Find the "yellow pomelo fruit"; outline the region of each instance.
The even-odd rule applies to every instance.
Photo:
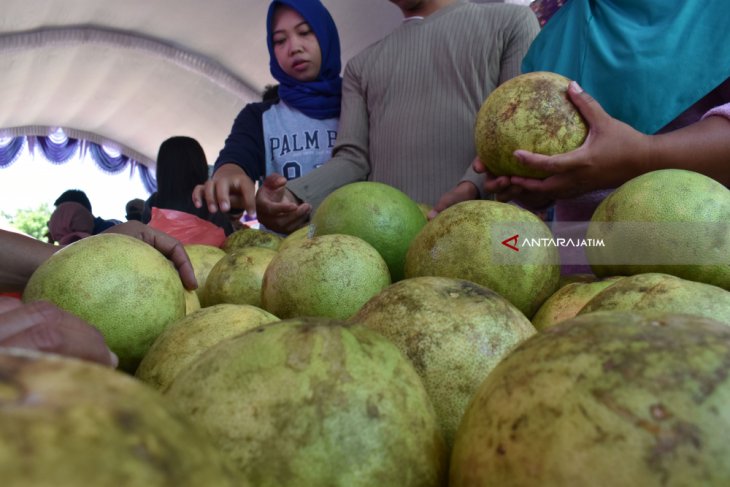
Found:
[[[421,377],[433,404],[448,447],[450,447],[462,416],[473,393],[486,376],[509,351],[525,339],[537,332],[529,320],[515,307],[497,293],[469,281],[442,277],[419,277],[400,281],[386,288],[368,301],[349,322],[361,324],[382,334],[397,346],[409,359]]]
[[[461,423],[451,458],[449,487],[476,486],[639,486],[723,486],[730,477],[730,449],[727,439],[730,435],[730,376],[726,373],[730,354],[730,328],[713,320],[683,314],[645,317],[630,313],[610,312],[579,316],[533,336],[517,347],[497,366],[478,389]]]
[[[269,231],[245,227],[234,232],[227,237],[222,247],[223,250],[227,253],[250,247],[261,247],[277,251],[284,237]]]
[[[586,254],[593,271],[598,275],[630,275],[655,272],[674,275],[682,278],[714,285],[730,290],[730,190],[713,179],[695,172],[676,169],[666,169],[643,174],[625,183],[604,199],[594,212],[586,234],[588,238],[603,239],[606,246],[586,248]]]
[[[360,238],[348,235],[333,234],[306,239],[294,243],[274,256],[264,274],[261,293],[262,307],[282,319],[304,316],[315,316],[345,319],[350,317],[369,299],[391,283],[387,265],[376,249]]]
[[[220,304],[204,308],[169,325],[156,340],[140,364],[135,374],[141,380],[163,392],[168,388],[178,373],[210,348],[222,341],[270,322],[278,321],[277,317],[255,306],[231,304]]]
[[[507,299],[530,319],[539,307],[557,288],[560,273],[557,248],[549,246],[517,247],[520,251],[515,251],[500,243],[517,233],[522,238],[549,239],[553,236],[545,223],[532,213],[513,205],[485,200],[474,200],[459,203],[448,208],[431,220],[413,240],[406,256],[405,277],[440,276],[469,280],[493,290]]]
[[[630,311],[643,313],[652,312],[660,312],[690,314],[714,319],[730,325],[730,292],[716,286],[684,279],[671,275],[656,273],[647,273],[623,278],[597,294],[585,304],[577,314],[581,315],[597,311]]]
[[[309,238],[312,238],[314,230],[312,225],[306,225],[296,230],[284,238],[279,246],[278,251],[280,251],[286,248],[295,242]]]
[[[560,289],[567,284],[576,283],[588,283],[598,281],[599,279],[595,274],[589,273],[578,273],[576,274],[561,274],[558,285]]]
[[[195,291],[185,290],[185,314],[187,315],[201,308],[200,302],[197,294]]]
[[[445,478],[446,452],[430,401],[418,375],[405,357],[386,338],[362,326],[349,326],[337,321],[323,318],[299,318],[269,324],[223,342],[209,350],[177,376],[165,395],[207,433],[238,468],[243,480],[259,487],[308,486],[440,486]]]
[[[212,268],[220,259],[227,254],[220,248],[214,246],[202,244],[189,244],[184,246],[191,262],[198,285],[195,291],[200,301],[206,280],[209,273]]]
[[[585,304],[602,291],[623,277],[613,277],[591,282],[571,282],[561,287],[545,301],[532,318],[531,322],[537,330],[542,330],[555,325],[578,314]]]
[[[46,300],[80,317],[98,329],[103,335],[109,347],[119,358],[120,367],[132,373],[152,343],[167,325],[185,315],[185,300],[183,284],[172,263],[153,247],[135,238],[119,234],[98,234],[78,241],[56,252],[33,273],[24,291],[23,300],[27,302]]]
[[[58,487],[98,486],[132,487],[145,486],[156,487],[177,486],[184,487],[241,485],[234,478],[224,459],[204,433],[181,414],[165,398],[128,375],[90,363],[49,354],[7,348],[0,350],[0,441],[0,469],[3,487],[53,486]]]
[[[202,295],[201,306],[206,307],[221,303],[246,304],[261,307],[261,290],[264,273],[270,262],[278,251],[262,247],[245,247],[229,253],[215,264],[208,276]]]
[[[548,173],[524,166],[513,154],[517,148],[549,156],[563,153],[579,148],[587,135],[588,129],[579,112],[567,97],[569,79],[559,74],[548,72],[531,72],[513,78],[503,83],[493,91],[483,103],[477,115],[475,127],[475,144],[479,158],[493,175],[515,175],[539,178],[547,177]]]
[[[314,228],[314,236],[333,234],[346,234],[361,238],[370,244],[382,255],[388,266],[393,282],[402,279],[405,256],[411,241],[426,223],[426,218],[417,203],[400,190],[382,183],[366,181],[348,184],[335,190],[326,197],[317,209],[311,221]]]

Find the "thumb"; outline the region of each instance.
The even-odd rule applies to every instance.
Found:
[[[608,117],[608,115],[597,101],[590,95],[582,89],[576,81],[571,81],[568,88],[568,95],[573,104],[575,105],[590,127],[594,125],[603,118]]]
[[[277,190],[286,184],[286,178],[278,174],[274,173],[266,177],[263,182],[262,186],[270,190]]]

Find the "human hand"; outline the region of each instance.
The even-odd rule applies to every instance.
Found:
[[[442,211],[453,205],[463,201],[477,199],[479,195],[478,189],[470,181],[462,181],[449,191],[443,194],[437,202],[429,212],[427,218],[430,220],[434,218]]]
[[[505,203],[512,201],[516,202],[522,207],[533,211],[544,208],[551,205],[554,201],[548,196],[538,192],[530,193],[520,186],[512,184],[510,176],[493,176],[487,171],[486,166],[477,158],[473,163],[473,169],[478,173],[486,173],[487,177],[484,184],[484,191],[489,194],[494,194],[496,201]]]
[[[635,130],[628,125],[608,115],[596,100],[583,91],[577,83],[571,82],[568,89],[568,95],[589,126],[589,132],[583,144],[578,149],[562,154],[551,156],[542,155],[523,150],[515,150],[515,156],[526,166],[545,171],[552,174],[543,180],[515,176],[509,177],[509,185],[521,188],[523,194],[528,193],[543,195],[544,200],[570,198],[598,189],[614,188],[646,171],[646,153],[650,146],[650,137]],[[505,184],[501,182],[493,184]]]
[[[242,168],[235,164],[229,163],[222,166],[216,171],[210,179],[203,184],[195,186],[192,196],[193,202],[196,208],[200,208],[207,202],[209,213],[216,213],[219,209],[223,212],[228,212],[233,208],[245,209],[249,214],[255,213],[255,185]]]
[[[119,359],[108,348],[101,333],[96,329],[77,317],[48,302],[37,302],[25,304],[15,298],[0,297],[0,347],[11,347],[29,349],[58,354],[95,362],[116,368]]]
[[[155,248],[166,257],[173,262],[179,274],[184,287],[189,290],[197,289],[197,283],[192,264],[186,252],[182,243],[173,237],[163,232],[148,226],[138,221],[129,221],[114,226],[101,233],[115,233],[127,235],[141,240]]]
[[[278,174],[272,174],[265,179],[256,196],[256,211],[258,220],[271,230],[283,233],[290,233],[306,224],[312,207],[307,203],[300,203],[294,195],[286,189],[286,178]]]

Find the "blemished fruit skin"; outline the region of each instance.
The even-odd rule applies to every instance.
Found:
[[[684,279],[672,275],[657,273],[645,273],[623,278],[594,296],[579,310],[578,315],[599,311],[609,311],[658,312],[690,314],[712,319],[730,325],[730,292],[716,286]]]
[[[597,294],[613,284],[623,277],[613,277],[589,282],[571,282],[561,287],[546,300],[534,315],[531,321],[534,326],[537,330],[541,330],[557,324],[565,320],[576,316],[585,305],[589,301]]]
[[[314,237],[313,236],[313,232],[314,230],[310,223],[296,230],[285,237],[284,238],[279,246],[278,250],[280,251],[286,248],[290,245],[298,241]]]
[[[261,292],[263,277],[267,267],[277,252],[269,248],[259,247],[243,247],[228,253],[215,264],[209,273],[201,296],[201,307],[207,307],[222,303],[241,304],[247,304],[261,308]]]
[[[407,359],[386,338],[364,327],[322,318],[299,318],[269,324],[223,342],[208,351],[178,375],[166,395],[199,426],[203,428],[238,469],[242,479],[257,487],[314,486],[440,486],[445,479],[447,454],[431,404],[419,377]]]
[[[474,391],[488,374],[507,353],[524,340],[537,332],[524,315],[505,299],[487,288],[465,280],[441,277],[418,277],[400,281],[386,288],[368,301],[349,322],[361,324],[382,334],[398,347],[409,359],[422,379],[433,404],[447,444],[450,448],[462,416]]]
[[[210,348],[222,341],[270,322],[279,321],[277,317],[255,306],[234,304],[218,304],[192,313],[169,325],[155,341],[136,370],[135,376],[161,392],[166,391],[179,372]]]
[[[687,315],[658,315],[647,317],[621,312],[597,312],[573,318],[533,336],[515,349],[490,373],[475,395],[460,426],[451,459],[449,486],[553,487],[570,485],[593,486],[725,486],[730,480],[729,448],[727,439],[730,434],[730,328],[713,320]]]
[[[382,256],[388,265],[393,283],[402,279],[405,256],[411,241],[426,223],[427,219],[417,203],[397,188],[381,183],[369,181],[346,184],[331,193],[322,201],[311,220],[315,236],[331,234],[346,234],[361,238],[373,246]]]
[[[580,114],[567,97],[569,79],[556,73],[542,71],[527,73],[513,78],[503,83],[494,90],[483,103],[477,115],[475,126],[475,142],[478,156],[493,176],[514,175],[544,179],[549,173],[524,166],[513,154],[517,149],[548,155],[565,153],[580,147],[587,135],[588,129]]]
[[[413,240],[406,255],[405,278],[424,276],[442,276],[468,280],[489,288],[506,298],[530,319],[543,302],[557,289],[560,273],[557,248],[551,246],[523,248],[518,253],[500,245],[500,241],[521,226],[526,226],[532,238],[543,238],[550,239],[552,235],[548,227],[533,213],[513,205],[486,200],[470,200],[453,205],[440,213],[424,227]]]
[[[185,315],[186,306],[183,285],[172,263],[151,245],[129,236],[109,233],[84,238],[56,252],[35,271],[29,280],[23,294],[23,301],[28,302],[47,300],[88,322],[101,332],[108,346],[119,358],[120,368],[133,373],[152,343],[167,325]]]
[[[136,487],[141,486],[160,487],[175,486],[186,487],[243,485],[234,481],[233,472],[205,434],[174,408],[165,398],[128,375],[89,362],[26,350],[0,348],[0,467],[3,487],[51,486],[60,487],[98,486]]]
[[[332,234],[301,240],[278,252],[271,261],[264,274],[261,293],[262,308],[283,319],[305,316],[315,316],[346,319],[352,315],[369,299],[391,283],[387,265],[375,248],[360,238],[348,235]]]
[[[716,180],[696,172],[677,169],[664,169],[643,174],[626,182],[606,197],[594,211],[587,232],[587,238],[604,239],[606,246],[586,248],[586,255],[593,271],[597,276],[655,273],[671,274],[682,278],[714,285],[730,291],[730,194],[730,190]],[[632,230],[628,235],[625,231],[627,223]],[[629,257],[632,263],[626,263]]]
[[[193,267],[194,272],[198,286],[195,290],[199,300],[202,298],[202,294],[208,274],[212,268],[220,259],[227,254],[220,248],[211,245],[199,244],[188,244],[184,246]]]
[[[221,248],[227,253],[239,250],[243,248],[252,247],[259,247],[266,248],[277,251],[283,239],[280,235],[264,230],[245,227],[234,232],[227,237]]]

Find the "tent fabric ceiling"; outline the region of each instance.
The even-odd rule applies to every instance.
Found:
[[[269,2],[265,0],[63,0],[3,0],[3,14],[0,20],[0,136],[26,135],[46,135],[61,126],[69,136],[115,147],[129,156],[153,168],[159,144],[170,135],[194,136],[203,146],[210,164],[215,160],[236,115],[245,104],[259,99],[265,85],[275,82],[269,74],[264,21]],[[401,22],[401,12],[388,0],[322,0],[333,16],[341,36],[343,65],[363,48],[383,37]]]
[[[152,167],[160,143],[171,135],[189,135],[199,140],[211,164],[215,160],[236,115],[246,103],[258,100],[265,86],[274,82],[269,73],[264,21],[269,2],[265,0],[128,0],[122,2],[107,0],[3,0],[3,14],[0,21],[0,136],[47,134],[61,126],[69,135],[116,147],[127,155]],[[342,42],[343,63],[363,48],[385,35],[398,25],[401,17],[399,10],[386,0],[323,0],[337,22]]]

